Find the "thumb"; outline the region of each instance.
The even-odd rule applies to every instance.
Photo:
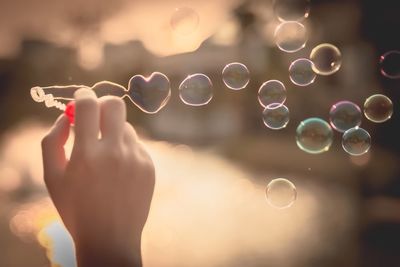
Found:
[[[48,134],[42,139],[42,152],[44,175],[44,179],[47,187],[51,191],[54,185],[60,177],[64,170],[67,163],[64,146],[69,136],[69,132],[70,126],[68,119],[63,113],[56,121],[53,126],[50,130]]]

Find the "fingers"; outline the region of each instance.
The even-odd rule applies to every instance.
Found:
[[[100,110],[96,95],[92,90],[85,88],[81,88],[75,92],[75,145],[79,145],[90,146],[98,140],[99,126],[99,122]]]
[[[102,140],[107,141],[116,142],[122,139],[124,133],[124,129],[126,120],[126,107],[124,102],[122,99],[112,96],[106,96],[99,99],[100,105],[100,127],[102,138]]]
[[[137,134],[135,130],[131,124],[127,122],[125,122],[124,131],[123,139],[125,144],[128,145],[135,145],[135,144],[137,141]]]
[[[44,172],[44,177],[46,185],[50,188],[53,187],[54,182],[55,179],[59,178],[59,174],[63,172],[67,163],[64,147],[69,135],[70,125],[67,117],[63,113],[57,120],[47,135],[43,138],[42,143],[42,152]]]

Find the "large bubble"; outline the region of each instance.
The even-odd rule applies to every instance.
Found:
[[[307,153],[316,154],[322,153],[328,151],[333,141],[333,132],[329,124],[325,121],[319,118],[308,118],[300,123],[297,128],[296,133],[296,141],[299,148]]]
[[[211,81],[208,76],[198,73],[200,74],[196,74],[190,75],[185,79],[182,82],[179,87],[179,94],[181,99],[185,104],[193,106],[200,106],[208,104],[211,100],[213,96],[213,86]]]
[[[328,43],[324,43],[319,45],[312,49],[310,56],[310,60],[314,62],[313,69],[317,74],[322,75],[330,75],[335,73],[341,68],[342,58],[340,50],[335,46]]]
[[[336,103],[331,107],[329,115],[330,115],[330,123],[333,128],[339,132],[344,132],[351,128],[361,125],[362,115],[361,110],[358,105],[352,102],[348,101],[341,101]]]

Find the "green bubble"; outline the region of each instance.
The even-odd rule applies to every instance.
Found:
[[[296,141],[299,148],[307,153],[316,154],[322,153],[328,151],[333,141],[333,133],[332,129],[329,124],[325,121],[319,118],[308,118],[300,123],[296,131]]]

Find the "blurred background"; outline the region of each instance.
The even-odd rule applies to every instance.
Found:
[[[171,81],[172,96],[168,104],[157,114],[145,114],[128,101],[128,118],[145,140],[156,165],[157,177],[154,199],[144,234],[143,255],[145,266],[260,266],[281,267],[329,266],[356,267],[400,266],[400,168],[399,113],[400,79],[390,79],[380,74],[379,57],[387,51],[399,50],[400,2],[387,0],[311,0],[309,16],[303,21],[308,33],[307,45],[301,50],[291,54],[280,51],[274,43],[273,33],[279,22],[270,0],[150,0],[91,0],[87,1],[65,0],[0,0],[0,267],[75,266],[72,244],[50,201],[42,180],[40,141],[61,111],[32,101],[29,91],[32,86],[82,84],[91,86],[97,82],[107,80],[127,86],[129,79],[136,74],[148,75],[155,71],[165,73]],[[375,93],[383,93],[393,100],[394,116],[383,124],[373,124],[363,117],[362,126],[372,135],[372,147],[368,153],[358,157],[350,156],[341,148],[341,135],[335,132],[333,145],[328,152],[317,155],[307,154],[298,148],[295,141],[296,126],[305,118],[318,117],[328,120],[330,107],[339,100],[350,100],[362,107],[366,98]],[[342,53],[342,68],[332,76],[319,76],[309,87],[297,87],[289,81],[288,66],[295,59],[309,56],[313,47],[326,42],[336,45]],[[286,85],[288,106],[291,112],[289,125],[284,130],[274,131],[265,127],[261,115],[263,110],[257,100],[257,91],[261,84],[269,79],[278,79]],[[200,107],[187,106],[179,99],[178,86],[185,77],[198,72],[208,75],[214,84],[214,97],[208,105]],[[287,178],[297,186],[297,199],[293,206],[284,210],[273,209],[265,200],[265,188],[269,181],[279,177]],[[220,73],[226,64],[237,61],[245,64],[250,71],[250,82],[246,89],[236,91],[225,88]],[[192,33],[180,35],[175,32],[171,21],[175,8],[188,7],[198,15],[198,24]]]

